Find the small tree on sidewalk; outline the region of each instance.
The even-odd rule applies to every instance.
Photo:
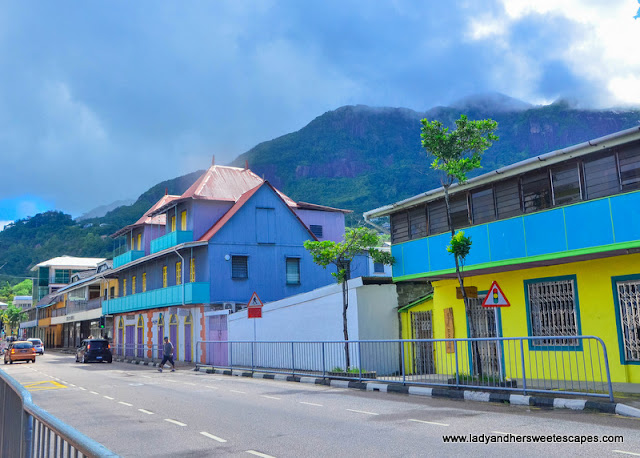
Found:
[[[28,315],[19,307],[9,304],[6,310],[2,311],[1,318],[6,326],[10,328],[10,333],[13,334],[14,329],[19,326],[22,321],[26,320]]]
[[[463,231],[456,234],[450,209],[449,190],[450,186],[456,182],[460,184],[466,183],[468,173],[480,167],[483,153],[499,138],[493,133],[497,128],[497,122],[490,119],[473,121],[468,119],[464,114],[455,122],[457,128],[451,132],[439,121],[420,120],[422,124],[421,131],[422,145],[430,156],[434,157],[430,167],[441,172],[441,183],[443,187],[449,227],[452,238],[447,250],[454,255],[456,274],[462,293],[466,314],[468,318],[471,337],[477,336],[471,313],[469,301],[464,286],[464,280],[462,276],[462,267],[465,258],[471,248],[471,241],[469,237],[465,237]],[[473,342],[473,353],[474,367],[481,376],[482,370],[477,342]]]
[[[330,265],[334,265],[337,271],[331,274],[336,278],[337,283],[342,284],[343,308],[343,332],[345,343],[345,349],[346,371],[351,367],[347,341],[349,340],[347,323],[348,295],[348,282],[351,263],[355,256],[368,253],[375,262],[391,265],[395,262],[393,256],[388,252],[377,249],[380,243],[378,235],[363,226],[347,231],[343,242],[323,241],[305,241],[304,246],[312,256],[315,263],[325,268]]]

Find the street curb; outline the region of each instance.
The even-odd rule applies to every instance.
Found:
[[[296,376],[281,374],[275,374],[217,369],[211,366],[201,365],[196,365],[194,371],[212,374],[236,376],[298,382],[325,385],[333,387],[357,389],[365,391],[373,391],[439,398],[454,399],[465,401],[486,402],[539,407],[551,409],[565,409],[577,411],[592,411],[631,417],[640,418],[640,409],[635,408],[621,403],[616,403],[567,398],[555,398],[479,391],[442,388],[432,388],[375,382],[340,380],[321,378],[309,376]]]

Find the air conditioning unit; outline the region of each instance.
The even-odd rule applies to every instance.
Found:
[[[223,303],[223,309],[232,311],[232,313],[236,311],[236,303],[234,302],[227,302]]]

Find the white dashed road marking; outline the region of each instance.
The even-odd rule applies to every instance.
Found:
[[[139,411],[146,414],[151,415],[155,414],[154,413],[150,411],[143,409],[138,409],[138,411]]]
[[[107,395],[103,396],[105,398],[109,400],[114,400],[114,398],[109,396],[105,396]]]
[[[448,424],[436,422],[424,421],[425,420],[410,419],[409,421],[421,423],[436,425],[441,426],[451,426]],[[509,433],[504,433],[507,434]]]
[[[227,442],[226,440],[211,434],[206,432],[200,432],[200,434],[204,436],[219,442],[223,443]]]
[[[183,427],[187,426],[187,425],[181,422],[171,419],[163,419],[166,421]]]
[[[77,387],[81,390],[87,391],[86,390],[86,389],[82,387]]]
[[[119,401],[118,403],[126,406],[132,406],[134,405],[126,402]]]
[[[252,450],[247,450],[246,453],[247,453],[264,458],[274,458],[276,457]]]
[[[298,403],[306,405],[322,407],[323,405],[315,403],[301,401]]]
[[[98,393],[94,391],[88,391],[92,394],[98,395],[100,393]]]
[[[232,392],[241,394],[245,394],[247,393],[242,391],[236,390],[230,390],[230,392]]]
[[[208,388],[213,389],[218,389],[218,387],[209,386],[205,386]]]
[[[273,396],[265,395],[261,395],[262,397],[270,399],[278,400],[282,399],[281,398]]]
[[[351,409],[345,409],[352,412],[365,414],[372,415],[380,415],[377,413],[370,412],[364,411]]]
[[[629,452],[620,450],[611,450],[616,453],[631,455],[634,456],[640,456],[640,454],[638,453]]]

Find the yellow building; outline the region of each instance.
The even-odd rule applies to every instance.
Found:
[[[451,237],[442,188],[368,212],[364,218],[390,216],[392,237],[393,277],[396,282],[423,279],[432,281],[433,294],[399,309],[403,338],[508,338],[502,341],[415,344],[403,350],[406,374],[447,374],[451,377],[475,373],[478,365],[495,377],[520,379],[575,380],[578,373],[587,383],[607,381],[603,344],[607,352],[612,382],[617,383],[640,383],[640,128],[634,128],[519,163],[472,179],[467,184],[450,188],[453,227],[471,237],[473,247],[466,259],[463,272],[465,287],[477,287],[478,297],[470,300],[469,317],[462,299],[457,298],[457,281],[453,257],[446,249]],[[498,308],[482,308],[482,301],[495,280],[511,305]],[[549,336],[566,336],[555,340]]]

